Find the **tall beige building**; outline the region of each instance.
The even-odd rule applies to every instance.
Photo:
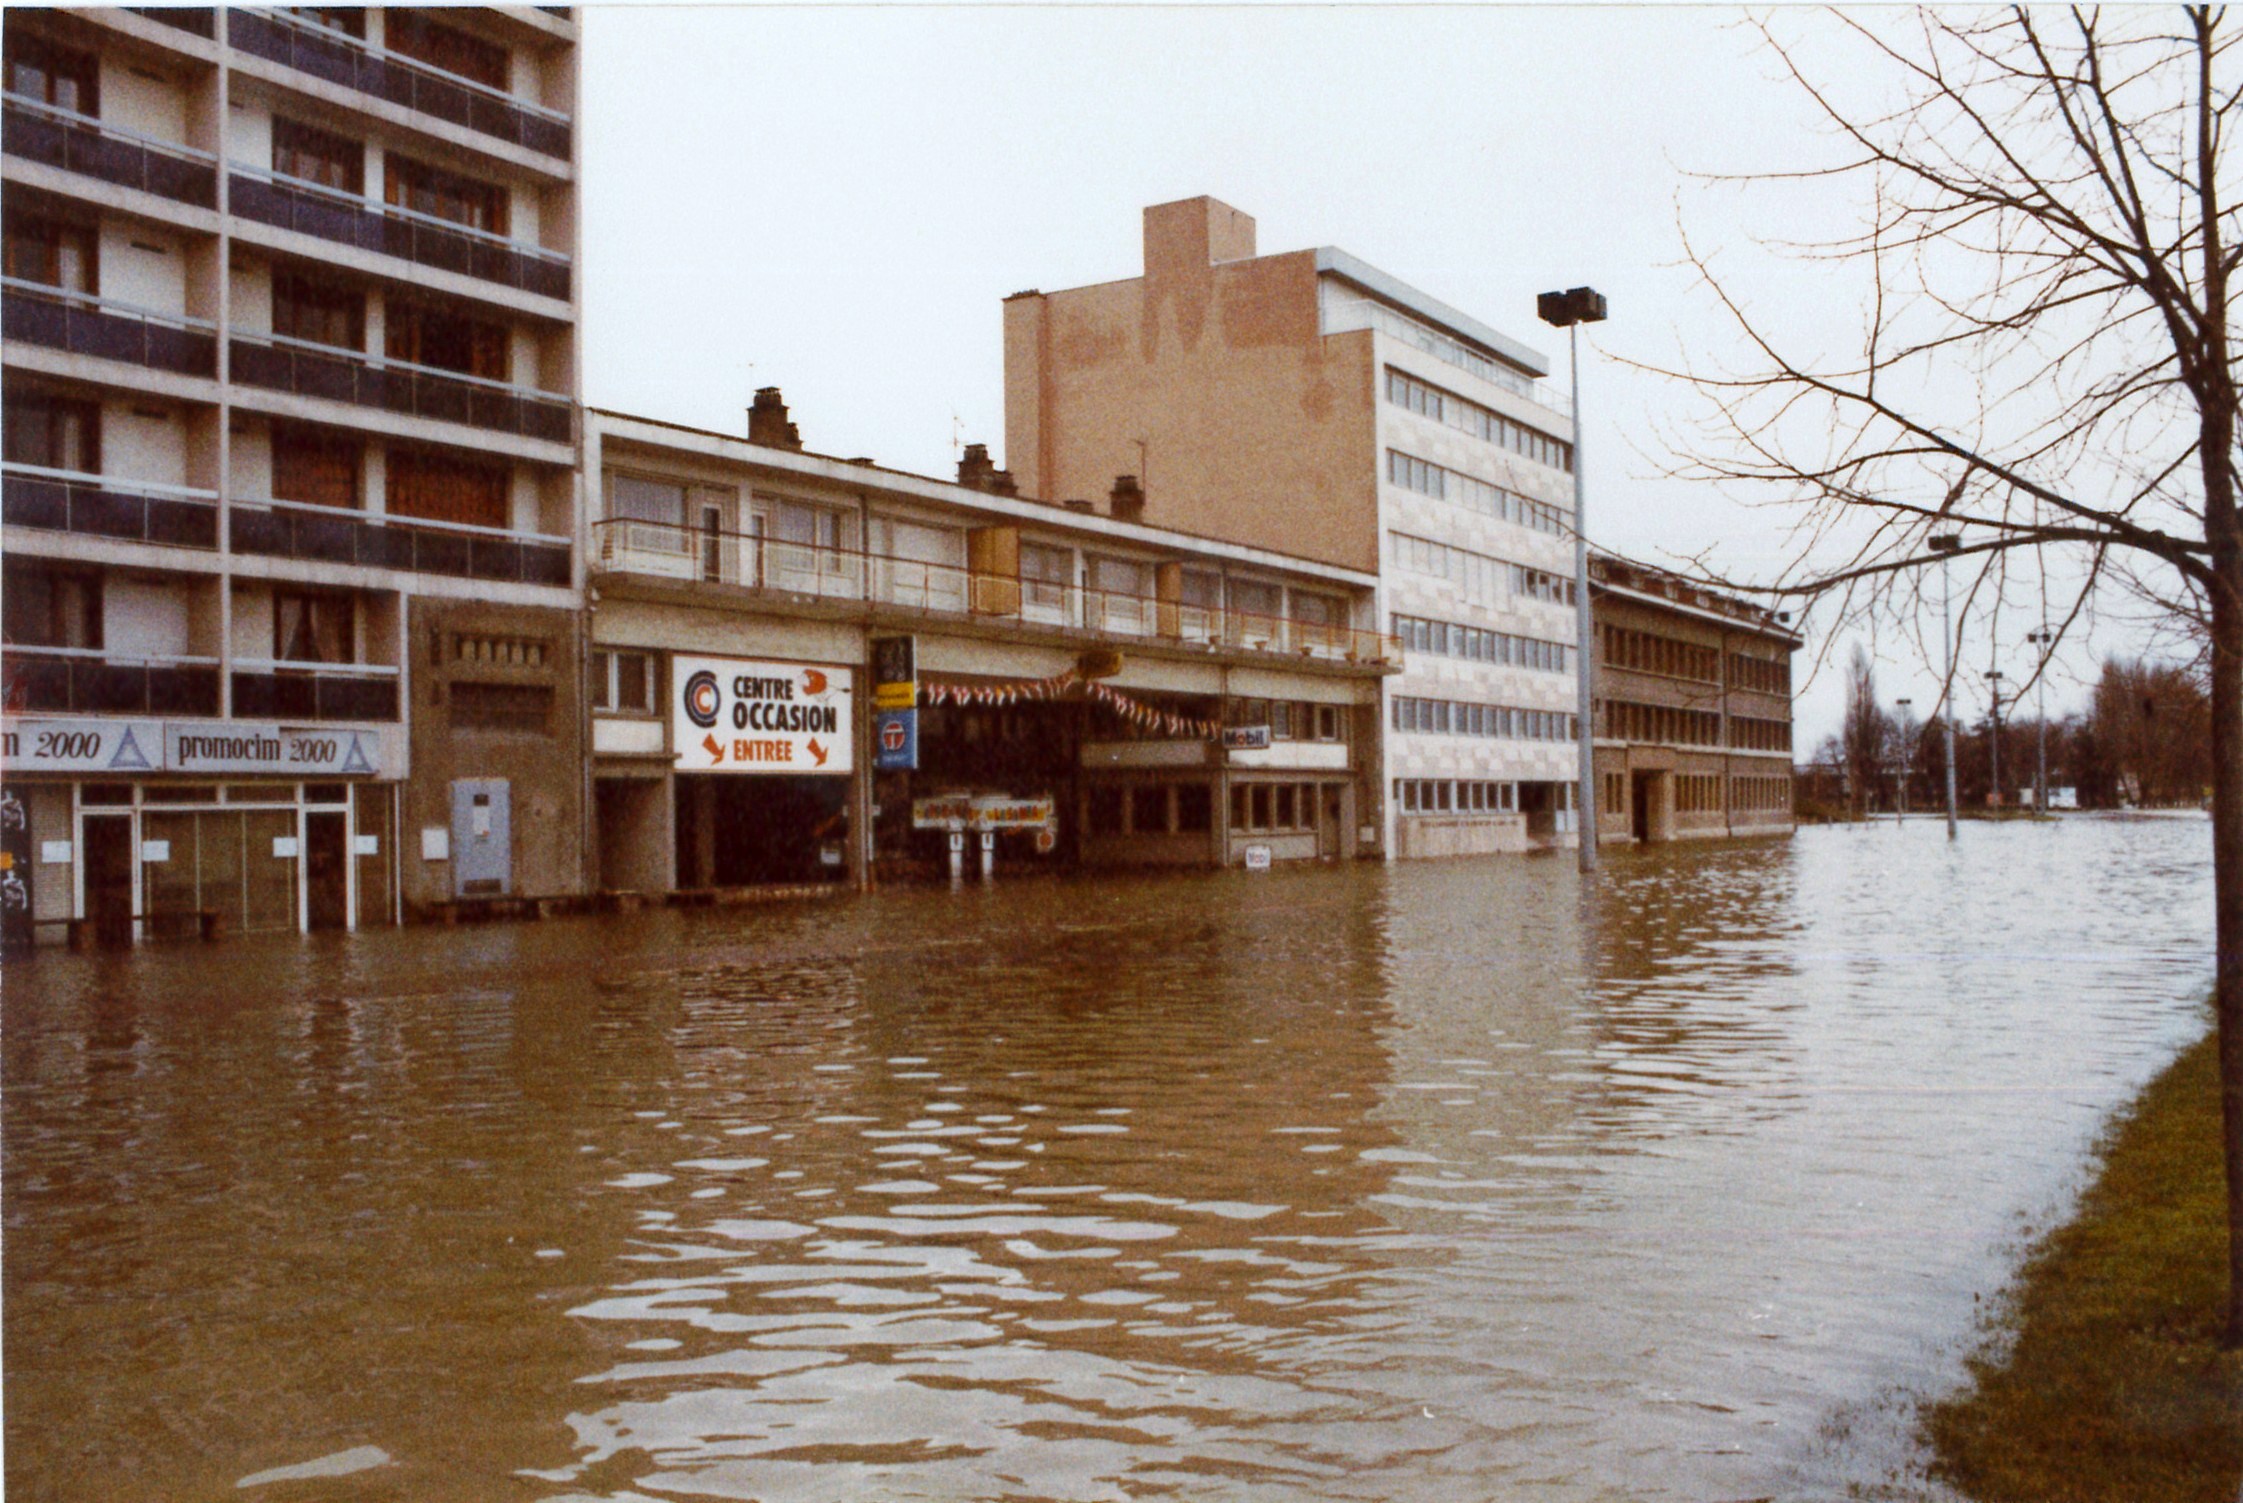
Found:
[[[1007,458],[1026,492],[1056,500],[1101,497],[1118,488],[1148,523],[1379,574],[1382,624],[1407,643],[1406,669],[1383,686],[1384,784],[1377,821],[1385,851],[1404,856],[1513,850],[1572,838],[1575,626],[1571,577],[1572,421],[1562,401],[1542,385],[1548,363],[1535,351],[1334,247],[1258,256],[1251,217],[1204,196],[1145,210],[1142,276],[1058,292],[1021,292],[1005,302]],[[1254,610],[1253,601],[1203,602]]]
[[[4,215],[5,781],[0,790],[10,937],[56,938],[72,920],[117,939],[222,928],[362,927],[462,895],[566,891],[579,881],[583,788],[576,611],[582,575],[576,544],[576,28],[570,8],[11,9],[5,19]]]

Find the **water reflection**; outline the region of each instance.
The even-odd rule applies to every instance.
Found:
[[[0,1048],[5,1114],[8,1488],[30,1498],[203,1495],[336,1456],[380,1457],[340,1486],[411,1499],[1413,1497],[1533,1490],[1554,1498],[1842,1495],[1906,1472],[1905,1394],[1947,1380],[2027,1216],[2058,1206],[2094,1124],[2200,1024],[2209,898],[2204,826],[2083,822],[1970,831],[1952,848],[1933,824],[1620,857],[1586,890],[1563,861],[1505,861],[904,893],[813,907],[34,960],[10,967]]]

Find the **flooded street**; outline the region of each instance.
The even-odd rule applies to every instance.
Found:
[[[1908,1429],[1914,1396],[1949,1384],[2028,1233],[2063,1211],[2102,1119],[2208,1024],[2210,828],[2202,819],[2075,819],[2052,825],[1810,828],[1792,840],[1614,854],[1586,900],[1568,857],[1035,883],[808,904],[12,960],[5,975],[5,1474],[9,1499],[1666,1499],[1917,1495]]]

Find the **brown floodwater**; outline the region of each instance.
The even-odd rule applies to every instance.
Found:
[[[2211,900],[2206,822],[2077,818],[2054,825],[1821,829],[1783,841],[1617,855],[1585,895],[1568,857],[1024,883],[808,904],[23,958],[4,971],[4,1389],[9,1500],[1354,1499],[1710,1499],[1923,1495],[1909,1418],[1918,1399],[1952,1384],[2027,1236],[2066,1206],[2099,1123],[2206,1024]]]

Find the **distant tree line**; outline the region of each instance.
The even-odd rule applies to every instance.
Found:
[[[2087,712],[2047,722],[2047,785],[2073,788],[2081,808],[2196,807],[2208,799],[2212,778],[2211,710],[2208,686],[2198,669],[2168,663],[2112,659],[2104,663]],[[1811,764],[1800,770],[1802,813],[1855,818],[1895,811],[1903,798],[1914,812],[1941,808],[1944,800],[1944,747],[1939,724],[1880,704],[1868,655],[1857,648],[1849,668],[1845,719],[1839,733],[1825,739]],[[2005,808],[2027,802],[2036,777],[2041,721],[2005,704],[1999,724],[2000,787]],[[1984,808],[1994,787],[1995,730],[1989,715],[1956,725],[1957,801],[1968,808]]]

